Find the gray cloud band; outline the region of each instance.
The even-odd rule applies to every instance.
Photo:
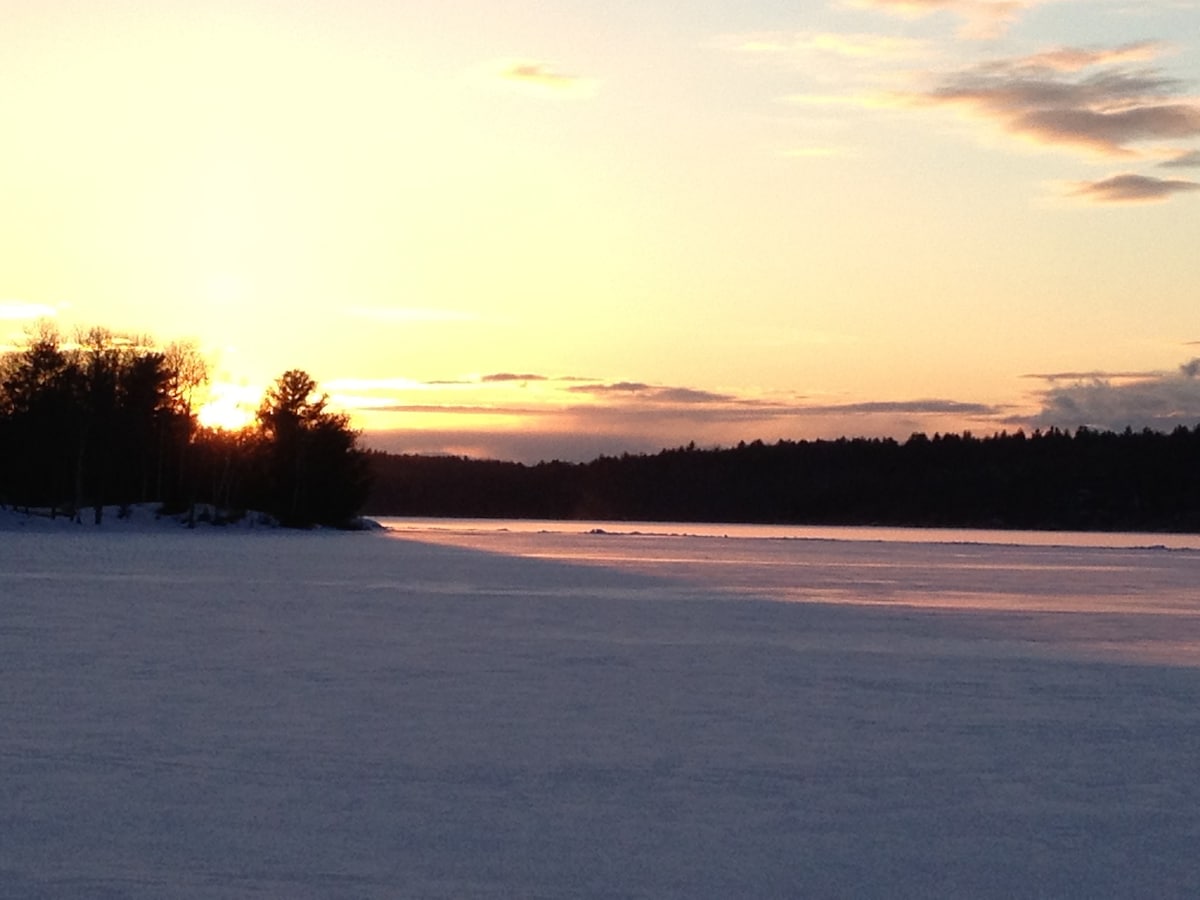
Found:
[[[1149,58],[1163,49],[1159,43],[1141,42],[1107,49],[1064,48],[1030,56],[1000,60],[942,75],[932,89],[909,98],[921,105],[963,108],[995,124],[1007,133],[1053,147],[1116,159],[1135,160],[1147,154],[1139,146],[1200,139],[1200,104],[1182,95],[1184,83],[1152,67],[1129,67],[1127,61]],[[1100,203],[1157,201],[1200,189],[1200,183],[1185,179],[1156,177],[1126,172],[1096,180],[1077,182],[1068,188],[1068,196]],[[1158,156],[1174,151],[1172,158],[1157,165],[1175,168],[1200,167],[1200,150],[1159,149]]]

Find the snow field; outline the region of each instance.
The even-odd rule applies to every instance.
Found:
[[[0,896],[9,897],[1070,897],[1191,896],[1200,882],[1200,623],[1195,552],[579,535],[406,535],[105,529],[0,530]]]

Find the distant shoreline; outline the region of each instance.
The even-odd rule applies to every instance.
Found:
[[[692,445],[651,455],[602,457],[587,463],[542,462],[536,465],[468,458],[367,453],[373,483],[362,511],[371,516],[692,522],[1098,532],[1200,533],[1200,428],[1170,432],[1098,432],[1090,430],[1004,433],[988,437],[915,434],[903,443],[888,438],[741,444],[731,448],[700,449]]]

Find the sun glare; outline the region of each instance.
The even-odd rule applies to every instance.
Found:
[[[249,426],[253,419],[252,414],[235,403],[228,400],[218,400],[206,404],[198,410],[197,417],[201,425],[211,428],[228,431],[237,431]]]
[[[227,384],[214,384],[210,390],[209,399],[198,409],[197,418],[204,427],[228,431],[238,431],[251,425],[254,420],[254,410],[258,392],[242,386]]]

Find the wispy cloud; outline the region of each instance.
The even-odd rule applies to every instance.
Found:
[[[1040,373],[1026,373],[1020,378],[1041,380],[1051,383],[1065,381],[1079,382],[1083,381],[1110,380],[1152,380],[1162,377],[1163,371],[1123,371],[1089,370],[1087,371],[1071,371]]]
[[[1062,150],[1089,159],[1120,159],[1173,169],[1200,168],[1200,151],[1186,145],[1200,139],[1200,99],[1189,92],[1189,84],[1152,64],[1174,48],[1162,40],[1139,40],[1111,46],[1056,46],[1023,55],[994,59],[966,67],[918,72],[886,65],[858,69],[859,79],[844,79],[832,90],[817,77],[814,89],[784,96],[784,102],[811,107],[833,106],[893,111],[956,110],[968,120],[1038,147]],[[1067,196],[1099,203],[1157,202],[1194,190],[1191,181],[1124,173],[1107,178],[1070,182],[1060,186]],[[848,0],[852,5],[910,16],[921,16],[940,11],[1001,21],[1036,3],[963,3],[956,0]],[[868,36],[802,34],[790,38],[766,36],[744,39],[742,49],[777,54],[820,46],[845,49],[860,46],[865,55],[873,45]],[[878,42],[877,48],[927,53],[931,59],[936,49],[920,44]],[[829,151],[819,146],[811,155],[829,155]]]
[[[480,382],[487,384],[506,383],[516,382],[520,383],[539,382],[546,381],[547,377],[542,375],[534,374],[502,373],[483,375]]]
[[[579,99],[592,97],[598,92],[600,84],[597,79],[560,71],[551,64],[542,61],[509,59],[487,64],[480,72],[491,83],[538,96]]]
[[[1037,0],[844,0],[843,5],[853,8],[874,10],[911,19],[923,17],[934,13],[947,12],[959,18],[962,24],[958,31],[960,37],[975,39],[993,38],[1003,33],[1015,22],[1022,12],[1037,4]]]
[[[907,98],[918,105],[953,107],[974,114],[1009,133],[1044,146],[1063,148],[1109,157],[1127,158],[1138,156],[1132,145],[1200,137],[1200,104],[1180,96],[1183,84],[1153,68],[1129,68],[1107,65],[1108,58],[1103,51],[1058,50],[1048,56],[1074,59],[1081,69],[1049,65],[1046,54],[997,61],[943,75],[929,91]],[[1152,45],[1127,45],[1114,51],[1118,54],[1135,52],[1129,48]]]
[[[1029,423],[1041,427],[1075,428],[1080,426],[1117,431],[1130,427],[1135,429],[1150,428],[1165,432],[1181,424],[1192,428],[1200,419],[1200,359],[1193,359],[1181,365],[1176,371],[1153,374],[1130,373],[1138,376],[1122,382],[1113,377],[1091,378],[1068,384],[1052,383],[1041,395],[1041,408]]]
[[[948,415],[982,417],[996,416],[1005,411],[1007,407],[935,398],[906,401],[872,401],[837,404],[809,405],[798,408],[794,413],[800,415],[828,415],[833,414],[856,415],[889,415],[893,414],[918,415]]]
[[[1167,47],[1160,41],[1140,41],[1109,48],[1081,48],[1065,47],[1042,51],[1017,61],[1026,67],[1050,69],[1061,72],[1077,72],[1092,66],[1151,61],[1161,55]]]
[[[1124,173],[1095,181],[1076,182],[1067,192],[1069,196],[1096,203],[1144,203],[1165,201],[1177,194],[1194,192],[1200,189],[1200,183],[1183,179],[1164,179],[1128,173]]]
[[[735,402],[737,398],[730,395],[682,387],[656,386],[638,382],[618,382],[606,384],[587,384],[573,385],[566,388],[567,393],[582,394],[606,398],[621,397],[634,398],[641,402],[677,404],[724,403]]]
[[[1195,150],[1182,153],[1166,161],[1159,163],[1159,168],[1200,168],[1200,150]]]
[[[730,445],[742,440],[854,436],[905,436],[914,431],[955,430],[1001,423],[1009,408],[948,398],[901,400],[829,402],[791,394],[730,391],[628,379],[581,379],[571,376],[550,376],[516,370],[447,383],[395,380],[396,390],[379,381],[380,390],[370,391],[371,381],[344,381],[335,386],[358,390],[344,395],[349,406],[372,420],[366,427],[371,444],[409,452],[451,452],[535,462],[539,459],[589,459],[601,453],[649,451],[693,442],[705,446]]]

